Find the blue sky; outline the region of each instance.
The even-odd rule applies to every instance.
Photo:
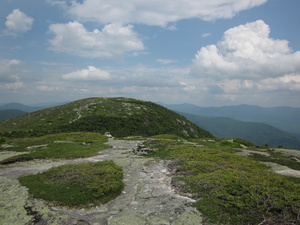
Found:
[[[300,107],[300,31],[299,27],[300,15],[300,0],[162,0],[141,1],[135,0],[75,0],[71,1],[57,0],[1,0],[0,5],[0,103],[17,102],[28,104],[70,101],[94,96],[108,97],[121,96],[171,104],[178,103],[191,103],[201,106],[218,106],[244,104],[254,104],[264,106],[289,106]]]

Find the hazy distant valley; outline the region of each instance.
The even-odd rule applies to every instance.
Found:
[[[293,148],[300,149],[300,108],[284,107],[275,107],[269,108],[251,105],[226,106],[222,107],[201,107],[191,104],[173,104],[175,105],[161,104],[166,107],[177,112],[199,126],[209,131],[217,137],[224,138],[230,138],[237,137],[249,140],[260,145],[267,144],[274,147],[279,146],[277,145]]]

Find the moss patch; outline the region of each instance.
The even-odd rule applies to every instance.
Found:
[[[34,197],[43,199],[49,201],[56,202],[61,205],[72,206],[86,205],[90,203],[105,203],[119,195],[122,192],[124,185],[122,181],[123,173],[121,168],[111,161],[102,161],[104,162],[88,163],[84,163],[60,166],[39,174],[20,177],[19,180],[21,184],[29,188],[29,192]]]
[[[14,146],[4,150],[6,151],[27,152],[29,153],[8,158],[4,160],[0,161],[0,164],[6,164],[13,163],[19,161],[27,161],[35,159],[74,158],[88,157],[92,156],[96,154],[100,151],[109,147],[103,143],[107,142],[107,138],[103,135],[98,133],[84,132],[74,132],[70,133],[63,133],[50,135],[46,135],[41,137],[28,138],[8,139],[7,142]],[[46,146],[42,148],[33,148],[33,150],[29,150],[31,146]]]

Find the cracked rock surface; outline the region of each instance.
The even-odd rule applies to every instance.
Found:
[[[107,142],[112,148],[99,152],[98,156],[73,160],[58,160],[54,161],[48,160],[29,162],[3,166],[0,169],[0,221],[6,224],[35,224],[42,225],[46,224],[79,225],[141,225],[198,225],[202,224],[202,216],[195,208],[191,207],[192,199],[176,194],[171,185],[171,177],[167,167],[166,162],[156,159],[142,157],[134,154],[131,149],[136,149],[140,141],[128,141],[111,139]],[[68,208],[54,207],[42,200],[30,198],[25,187],[20,186],[17,177],[45,171],[52,167],[72,163],[104,161],[102,160],[112,160],[123,168],[125,187],[123,193],[115,199],[103,205],[99,205],[86,209]]]

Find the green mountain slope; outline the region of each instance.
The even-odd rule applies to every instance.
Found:
[[[267,144],[271,146],[276,147],[280,145],[291,148],[300,149],[300,140],[297,138],[272,126],[262,123],[246,122],[234,120],[229,118],[219,117],[206,117],[184,113],[179,113],[184,116],[191,121],[202,128],[207,130],[217,137],[226,138],[231,138],[236,137],[248,140],[255,143],[259,145]]]
[[[155,103],[126,98],[89,98],[34,112],[12,119],[0,123],[0,132],[5,136],[33,136],[54,133],[76,131],[109,132],[116,137],[133,136],[137,135],[142,136],[148,136],[160,134],[172,134],[187,138],[212,137],[210,133],[200,128],[186,119],[182,116]]]

